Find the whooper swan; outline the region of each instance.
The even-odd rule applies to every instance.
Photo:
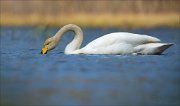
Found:
[[[45,41],[44,46],[41,53],[44,54],[53,49],[58,45],[58,43],[61,39],[65,32],[69,31],[73,31],[75,34],[75,36],[73,40],[66,46],[65,51],[64,53],[67,54],[138,54],[151,55],[160,54],[165,50],[174,44],[170,43],[161,43],[159,39],[157,38],[146,35],[135,34],[126,32],[118,32],[107,34],[94,40],[88,44],[84,47],[80,49],[80,46],[83,40],[83,33],[80,27],[77,26],[72,24],[68,24],[61,28],[54,36],[50,38]]]

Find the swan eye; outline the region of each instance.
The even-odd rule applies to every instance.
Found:
[[[48,46],[46,44],[42,49],[41,54],[46,54],[48,51]]]

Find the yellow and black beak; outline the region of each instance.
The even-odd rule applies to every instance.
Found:
[[[42,49],[41,54],[47,54],[48,50],[48,46],[46,44]]]

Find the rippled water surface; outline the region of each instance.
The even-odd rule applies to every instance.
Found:
[[[178,28],[163,28],[124,30],[126,29],[93,29],[95,28],[82,29],[85,35],[82,47],[94,39],[108,33],[120,31],[125,31],[142,34],[145,34],[160,38],[162,41],[167,42],[174,43],[177,44],[168,49],[161,55],[151,55],[147,56],[143,55],[66,55],[62,52],[66,44],[72,40],[73,36],[73,32],[66,33],[62,40],[57,48],[46,55],[41,55],[40,51],[46,38],[55,34],[58,28],[23,27],[1,27],[1,33],[0,37],[1,41],[1,60],[0,64],[1,80],[1,105],[40,105],[38,104],[46,105],[83,105],[87,104],[94,105],[148,105],[180,105],[180,32]]]

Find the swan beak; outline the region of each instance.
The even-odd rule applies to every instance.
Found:
[[[48,50],[48,46],[46,44],[42,49],[41,54],[47,54]]]

